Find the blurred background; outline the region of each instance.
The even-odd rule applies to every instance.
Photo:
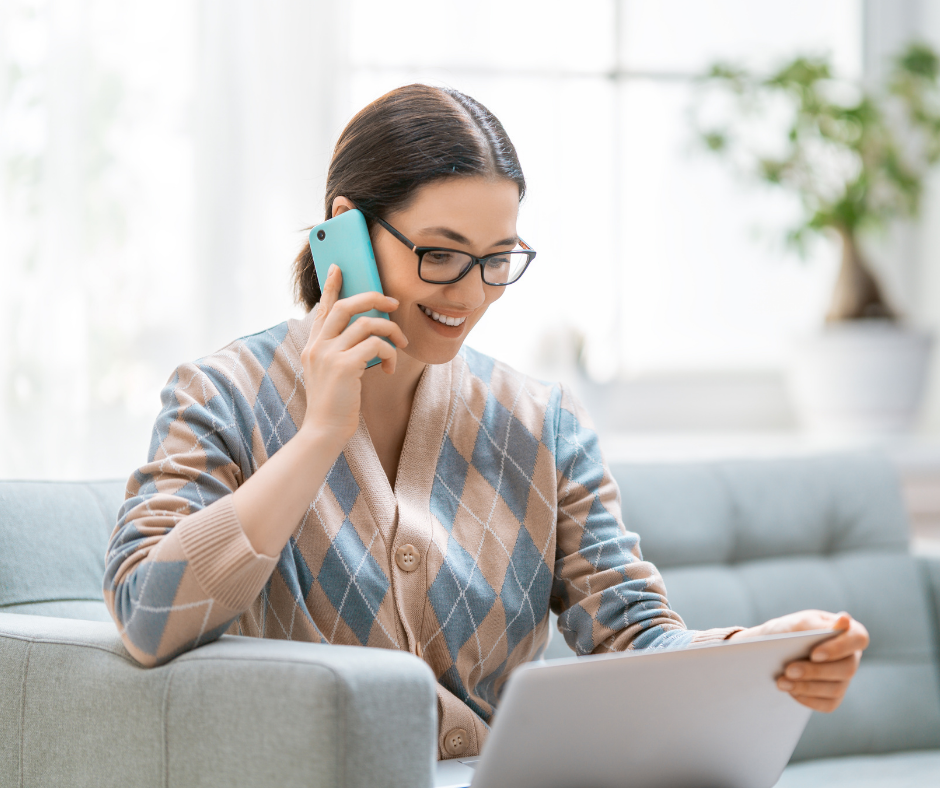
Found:
[[[454,87],[479,99],[501,119],[518,150],[530,189],[520,213],[519,234],[538,250],[538,260],[474,331],[468,343],[538,377],[568,380],[586,399],[613,453],[681,451],[726,440],[769,450],[801,440],[784,379],[792,342],[821,325],[839,262],[838,243],[821,238],[802,260],[779,241],[799,206],[787,195],[743,184],[701,150],[688,120],[696,77],[718,58],[765,71],[798,54],[829,54],[839,76],[862,83],[881,77],[888,56],[913,37],[940,43],[940,3],[908,0],[659,0],[585,0],[576,4],[554,0],[345,0],[341,3],[310,0],[0,0],[0,478],[123,478],[145,460],[161,388],[177,364],[208,354],[232,340],[303,313],[292,301],[289,268],[309,225],[323,219],[322,191],[332,146],[345,123],[359,108],[395,86],[416,81]],[[920,221],[897,224],[868,247],[891,301],[908,320],[930,330],[940,325],[940,180],[929,178]],[[940,382],[932,380],[913,435],[926,447],[940,431]]]

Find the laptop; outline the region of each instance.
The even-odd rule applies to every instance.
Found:
[[[774,684],[787,662],[807,657],[814,646],[838,633],[827,629],[721,643],[696,645],[679,650],[627,652],[531,663],[519,667],[510,677],[481,757],[438,761],[434,788],[670,788],[770,788],[779,780],[812,712]]]

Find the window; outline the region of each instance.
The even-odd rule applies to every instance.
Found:
[[[520,232],[540,252],[536,262],[475,330],[470,344],[544,378],[575,375],[571,362],[583,344],[588,371],[598,380],[694,370],[751,370],[781,367],[787,338],[817,323],[824,307],[837,251],[822,244],[805,266],[751,235],[757,227],[769,232],[790,207],[777,196],[741,190],[715,162],[695,152],[685,116],[693,76],[718,56],[764,67],[797,51],[831,51],[844,74],[861,71],[861,0],[776,4],[729,0],[587,0],[578,4],[549,0],[456,2],[452,0],[363,0],[225,4],[131,0],[0,0],[0,447],[0,476],[55,477],[123,476],[143,461],[161,387],[176,365],[298,313],[289,290],[290,262],[303,240],[302,227],[322,217],[322,186],[333,140],[354,111],[392,87],[419,79],[453,86],[481,100],[501,118],[518,148],[530,188],[520,216]]]
[[[413,80],[456,87],[483,102],[502,120],[519,151],[530,189],[521,213],[521,232],[540,251],[522,286],[500,301],[476,329],[470,343],[525,370],[538,371],[583,339],[588,369],[594,378],[694,370],[775,368],[783,365],[788,339],[820,322],[839,250],[821,243],[804,266],[770,239],[795,207],[780,195],[744,190],[714,161],[696,151],[687,116],[695,76],[720,57],[765,69],[799,52],[830,52],[842,74],[861,75],[861,2],[850,0],[821,4],[807,0],[778,4],[734,0],[602,1],[477,2],[469,14],[465,3],[422,0],[389,4],[353,0],[350,113],[384,91]]]

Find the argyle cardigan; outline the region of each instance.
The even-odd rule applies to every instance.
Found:
[[[104,596],[130,654],[144,666],[158,665],[225,633],[411,651],[430,665],[438,679],[439,755],[447,758],[443,736],[457,727],[468,732],[467,754],[478,754],[508,676],[517,665],[539,657],[549,638],[549,609],[559,613],[558,627],[577,654],[645,648],[670,648],[727,637],[734,629],[691,632],[668,606],[660,573],[641,557],[637,536],[622,525],[618,492],[585,412],[564,385],[541,383],[466,347],[450,363],[427,366],[419,382],[394,488],[390,485],[361,420],[278,557],[254,551],[234,512],[231,493],[298,432],[307,404],[301,358],[314,312],[238,341],[210,356],[178,368],[163,391],[147,463],[133,474],[107,550]],[[405,544],[415,548],[418,569],[405,572],[395,561],[396,551]]]

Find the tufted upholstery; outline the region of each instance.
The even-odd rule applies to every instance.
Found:
[[[812,608],[850,612],[868,628],[872,641],[852,686],[841,707],[831,715],[813,715],[793,760],[940,747],[940,655],[938,651],[936,588],[927,575],[940,579],[938,565],[919,561],[909,554],[907,520],[894,469],[879,455],[853,454],[781,459],[659,465],[621,464],[612,468],[621,490],[625,523],[640,534],[642,553],[662,570],[671,604],[692,628],[751,625],[794,610]]]
[[[76,482],[21,481],[2,481],[0,485],[0,613],[21,613],[110,622],[111,618],[103,602],[102,583],[106,546],[115,522],[116,513],[124,498],[124,481]]]
[[[617,464],[611,468],[621,488],[625,522],[640,535],[644,555],[662,568],[671,602],[692,628],[754,623],[799,608],[847,609],[868,627],[873,640],[844,704],[832,715],[813,715],[793,759],[780,787],[940,785],[940,563],[909,555],[906,518],[893,468],[879,456],[857,454],[771,460],[672,464]],[[304,700],[374,679],[367,691],[349,691],[364,719],[372,715],[373,724],[348,722],[343,734],[350,748],[346,778],[332,783],[321,766],[316,785],[382,785],[390,773],[360,754],[364,746],[402,764],[397,774],[411,774],[415,786],[430,779],[430,764],[414,765],[429,755],[434,726],[434,680],[421,662],[381,650],[358,663],[331,647],[273,641],[253,642],[228,636],[162,668],[146,671],[132,665],[115,631],[99,623],[0,615],[0,719],[19,720],[19,726],[0,727],[0,785],[20,785],[20,778],[62,771],[72,784],[117,785],[129,768],[138,770],[141,785],[191,785],[192,763],[217,763],[230,771],[229,785],[259,785],[250,767],[270,746],[249,728],[233,732],[232,725],[253,716],[292,731],[288,710],[310,727],[293,747],[288,736],[278,785],[310,784],[311,764],[329,761],[341,748],[312,746],[347,713],[342,705],[311,713]],[[111,622],[100,598],[104,551],[123,492],[123,483],[0,482],[0,613],[21,612]],[[242,666],[242,659],[254,665],[245,681],[270,682],[237,703],[225,665]],[[277,672],[303,663],[315,666],[317,677],[336,676],[334,684],[305,683],[298,693]],[[194,688],[220,686],[213,719],[198,717],[206,711],[197,691],[166,692],[192,670]],[[414,701],[413,724],[387,729],[373,722]],[[198,720],[199,732],[169,741],[167,719]],[[548,650],[558,657],[568,649],[557,634]],[[121,760],[109,757],[120,738]],[[879,759],[865,757],[870,753],[892,753]],[[137,711],[153,707],[156,718]],[[137,735],[151,725],[153,737]]]
[[[129,657],[102,599],[103,556],[124,492],[124,482],[0,482],[0,788],[30,786],[150,786],[164,788],[217,785],[239,788],[274,785],[280,788],[389,788],[404,785],[426,788],[431,786],[436,748],[436,680],[426,664],[404,652],[225,636],[159,668],[144,669]],[[388,725],[394,713],[408,720],[408,725]]]

